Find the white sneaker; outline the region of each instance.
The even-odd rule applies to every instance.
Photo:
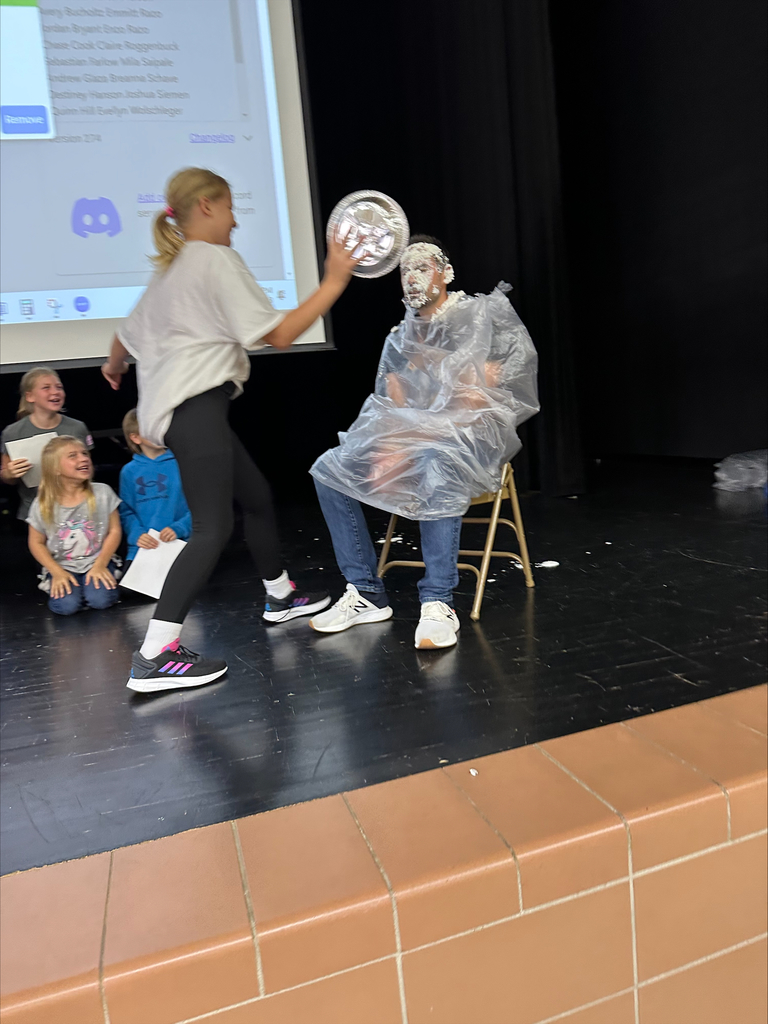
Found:
[[[310,619],[310,626],[317,631],[327,633],[334,633],[343,631],[355,625],[360,624],[385,621],[393,616],[393,609],[389,606],[380,608],[364,598],[352,584],[348,584],[345,593],[330,609]]]
[[[430,601],[422,604],[420,621],[415,634],[415,647],[419,649],[426,649],[445,648],[453,646],[457,643],[456,634],[461,626],[455,611],[442,601]]]

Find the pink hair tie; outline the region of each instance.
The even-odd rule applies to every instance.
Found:
[[[173,208],[169,206],[167,206],[164,211],[166,216],[170,218],[174,218],[175,216]]]

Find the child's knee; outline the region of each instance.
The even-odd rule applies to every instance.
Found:
[[[73,588],[73,592],[62,597],[58,598],[49,598],[48,605],[49,610],[55,614],[65,616],[73,615],[79,611],[82,606],[82,596],[79,590]]]
[[[108,589],[102,585],[97,589],[90,584],[86,589],[84,594],[85,602],[89,608],[96,610],[102,610],[110,607],[118,601],[119,597],[119,592],[117,588],[112,589]]]

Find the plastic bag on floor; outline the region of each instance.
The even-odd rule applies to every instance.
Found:
[[[429,321],[409,309],[403,321],[389,333],[383,349],[374,389],[349,430],[339,434],[340,445],[321,456],[309,470],[319,482],[372,506],[416,520],[429,520],[464,515],[472,498],[499,486],[501,467],[522,447],[515,428],[539,410],[536,382],[537,356],[530,336],[504,293],[511,289],[502,283],[488,295],[467,296],[455,292]]]
[[[768,450],[758,450],[729,456],[716,465],[714,488],[730,491],[741,491],[753,488],[765,488],[768,481]]]

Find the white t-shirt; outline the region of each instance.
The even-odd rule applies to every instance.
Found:
[[[229,247],[191,240],[184,247],[165,272],[155,274],[146,291],[118,333],[119,340],[137,361],[139,398],[137,412],[141,435],[156,445],[162,445],[175,408],[188,399],[232,380],[238,387],[232,397],[239,395],[251,369],[247,351],[264,347],[261,341],[285,316],[275,311],[238,253]]]

